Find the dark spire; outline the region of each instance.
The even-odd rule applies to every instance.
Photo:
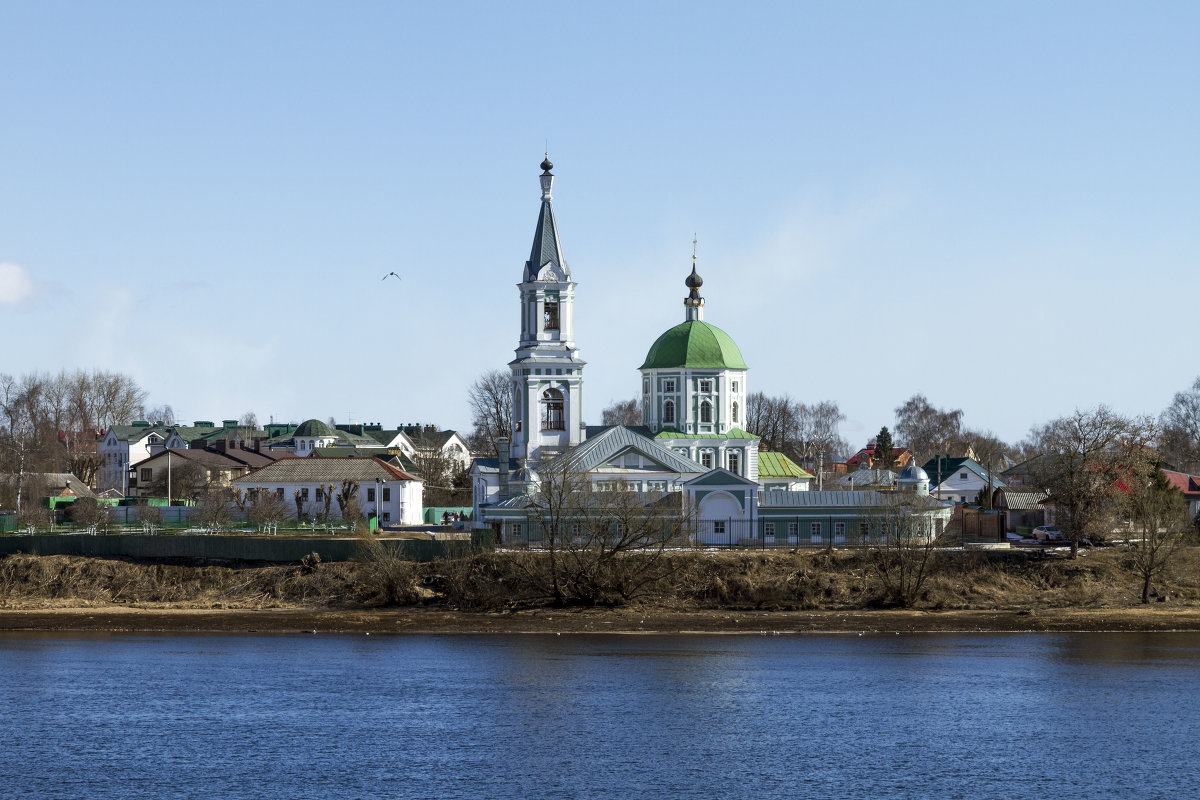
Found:
[[[543,268],[548,264],[557,267],[558,279],[570,279],[570,273],[559,242],[558,233],[551,202],[551,190],[554,176],[550,171],[553,166],[547,155],[541,166],[543,171],[539,178],[542,191],[542,202],[530,256],[525,266],[524,277],[525,282],[535,281]]]

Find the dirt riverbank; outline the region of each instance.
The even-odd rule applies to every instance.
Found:
[[[126,633],[316,633],[381,634],[583,633],[662,634],[711,633],[770,635],[813,633],[878,633],[1072,631],[1200,631],[1200,608],[1044,609],[1032,611],[955,610],[947,611],[881,610],[855,611],[681,611],[657,609],[598,609],[496,613],[471,613],[434,609],[356,610],[292,609],[173,609],[119,606],[114,607],[0,610],[0,631],[84,631]]]

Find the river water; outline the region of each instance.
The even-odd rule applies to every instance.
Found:
[[[774,636],[152,636],[0,634],[0,798],[917,798],[1184,798],[1200,796],[1200,634],[1073,634]]]

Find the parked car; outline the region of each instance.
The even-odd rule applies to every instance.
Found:
[[[1033,529],[1032,534],[1034,539],[1040,541],[1059,541],[1065,538],[1064,534],[1052,526],[1042,525]]]

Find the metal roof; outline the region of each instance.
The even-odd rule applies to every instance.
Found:
[[[784,454],[772,451],[759,451],[758,458],[758,474],[760,480],[767,479],[793,478],[798,479],[810,479],[814,476],[802,468]]]
[[[614,426],[594,437],[587,440],[566,454],[570,471],[589,472],[606,464],[614,457],[632,449],[660,464],[668,471],[689,474],[700,474],[709,470],[648,438],[622,426]],[[556,469],[551,467],[551,473]]]

